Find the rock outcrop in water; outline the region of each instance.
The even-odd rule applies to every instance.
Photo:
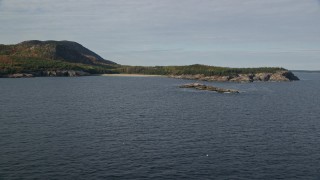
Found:
[[[214,91],[220,93],[239,93],[239,91],[231,89],[220,88],[212,86],[208,86],[203,84],[197,83],[189,83],[191,84],[187,84],[179,86],[181,88],[193,88],[199,90]]]
[[[218,75],[212,76],[206,76],[202,74],[190,75],[169,75],[169,77],[173,78],[182,79],[197,80],[206,81],[231,82],[245,82],[264,81],[264,82],[269,81],[277,82],[292,81],[299,80],[299,78],[294,75],[291,71],[277,71],[279,72],[271,73],[266,73],[246,74],[241,74],[226,76],[216,76]]]

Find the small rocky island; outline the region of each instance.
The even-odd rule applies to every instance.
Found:
[[[183,88],[191,88],[195,89],[200,90],[212,91],[220,93],[239,93],[239,91],[231,89],[220,88],[212,86],[210,86],[198,83],[192,83],[188,84],[185,84],[178,87]]]

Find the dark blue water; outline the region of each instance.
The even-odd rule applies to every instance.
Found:
[[[90,77],[66,78],[0,79],[0,179],[320,179],[320,74],[310,74],[296,73],[302,80],[297,82],[283,83],[252,83],[248,84],[228,83],[206,83],[241,90],[242,94],[225,94],[187,89],[181,89],[176,86],[192,81],[154,77],[150,78],[136,77]]]

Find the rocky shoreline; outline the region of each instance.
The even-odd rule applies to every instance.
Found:
[[[291,71],[279,71],[275,73],[266,73],[246,74],[241,74],[226,76],[216,76],[218,75],[212,76],[206,76],[202,74],[190,75],[169,75],[168,77],[172,78],[181,79],[197,80],[204,81],[208,81],[229,82],[252,82],[256,81],[265,82],[269,81],[276,82],[280,82],[295,81],[300,79],[294,75]]]
[[[215,76],[207,76],[203,74],[198,74],[192,75],[188,74],[178,75],[166,75],[170,78],[182,79],[195,80],[206,81],[229,82],[254,82],[256,81],[265,82],[269,81],[274,82],[280,82],[295,81],[300,79],[294,75],[291,71],[279,71],[275,73],[266,73],[246,74],[242,74],[223,76],[213,75]],[[25,73],[21,73],[9,74],[0,76],[0,78],[20,78],[43,77],[69,77],[86,76],[93,75],[87,72],[74,70],[48,70],[44,71],[41,71]],[[117,74],[117,76],[121,76],[121,74]],[[148,76],[146,75],[139,75],[142,76]],[[155,74],[151,76],[156,76]]]
[[[49,70],[47,71],[43,71],[27,73],[19,73],[11,74],[0,76],[0,77],[5,78],[24,78],[41,77],[73,77],[82,76],[86,76],[91,75],[88,73],[83,71],[67,70]]]
[[[189,83],[191,84],[187,84],[179,86],[181,88],[191,88],[195,89],[200,90],[212,91],[220,93],[239,93],[239,91],[237,90],[221,88],[216,87],[212,86],[208,86],[203,84],[197,83]]]

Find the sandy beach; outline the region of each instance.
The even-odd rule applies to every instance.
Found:
[[[162,75],[151,75],[137,74],[101,74],[101,76],[108,76],[123,77],[165,77]]]

